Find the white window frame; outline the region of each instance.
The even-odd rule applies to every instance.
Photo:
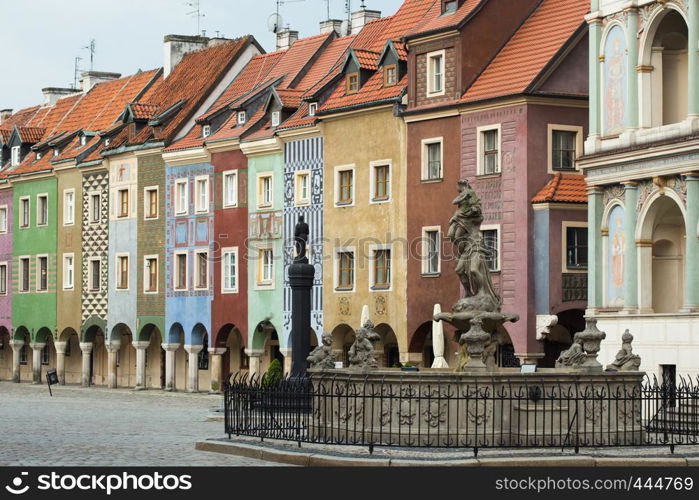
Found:
[[[130,217],[131,211],[130,209],[131,199],[130,187],[116,187],[116,217],[120,219],[125,219]],[[122,214],[121,210],[122,202],[121,196],[123,192],[127,192],[127,209],[126,214]]]
[[[148,186],[143,188],[143,197],[144,201],[143,206],[143,216],[144,220],[157,220],[159,217],[159,206],[160,202],[159,191],[159,186]],[[152,191],[156,193],[156,214],[153,216],[149,215],[150,203],[149,195]]]
[[[36,227],[47,227],[49,222],[50,213],[49,212],[49,202],[48,193],[40,193],[36,195],[36,203],[37,207],[36,214]],[[43,197],[45,199],[46,215],[46,219],[44,223],[40,223],[41,205],[40,201]]]
[[[502,174],[502,129],[501,124],[493,124],[491,125],[477,127],[476,131],[477,135],[477,176],[494,176]],[[493,173],[485,173],[485,156],[484,158],[485,150],[485,132],[494,131],[495,129],[498,133],[497,171]]]
[[[584,141],[583,134],[583,126],[578,126],[555,124],[548,124],[547,129],[547,163],[548,173],[552,174],[559,173],[574,173],[579,171],[577,160],[582,154]],[[575,146],[576,152],[576,159],[574,159],[574,169],[566,171],[564,170],[553,170],[553,131],[562,131],[575,132],[576,134]]]
[[[246,111],[239,111],[237,114],[237,124],[240,126],[245,124],[247,120],[247,118]]]
[[[345,207],[354,206],[356,202],[356,164],[351,164],[347,165],[336,166],[334,169],[334,206],[340,208]],[[348,203],[340,202],[340,174],[345,171],[352,171],[351,201]]]
[[[159,277],[160,279],[159,270],[159,257],[157,254],[145,255],[143,259],[143,294],[157,294],[159,291]],[[148,284],[150,277],[149,268],[148,264],[149,260],[155,260],[156,272],[156,277],[155,290],[151,290],[148,288]]]
[[[35,291],[38,293],[48,293],[50,286],[49,279],[50,265],[49,254],[37,254],[35,260],[35,274],[36,272],[35,281]],[[40,289],[41,279],[41,272],[40,259],[44,258],[46,259],[46,289]]]
[[[497,251],[497,268],[494,270],[490,270],[491,273],[500,272],[502,268],[502,241],[501,224],[482,224],[481,227],[481,231],[491,230],[495,230],[497,233],[497,242],[498,246]]]
[[[239,278],[240,274],[239,270],[238,247],[226,247],[221,250],[222,254],[221,267],[222,265],[221,274],[221,294],[237,294],[239,291]],[[227,286],[228,282],[227,275],[228,270],[227,259],[227,255],[231,255],[234,262],[235,270],[235,287],[231,288]]]
[[[206,124],[202,126],[202,137],[205,138],[209,137],[211,134],[211,126],[210,124]]]
[[[8,232],[9,220],[9,214],[7,205],[0,205],[0,214],[4,213],[4,217],[0,216],[0,234],[4,234]]]
[[[369,291],[378,293],[389,292],[393,290],[395,271],[394,265],[395,257],[392,244],[377,244],[369,246]],[[388,287],[376,288],[375,281],[375,259],[376,253],[381,250],[390,250],[390,282]]]
[[[189,184],[188,179],[184,178],[182,179],[176,179],[174,187],[175,211],[175,215],[187,215],[189,211],[188,209],[189,203]],[[181,207],[180,205],[179,186],[184,184],[184,200]]]
[[[102,193],[99,191],[90,191],[88,194],[88,210],[89,208],[88,220],[89,224],[93,225],[100,224],[102,220],[101,208],[102,200]],[[97,204],[98,216],[97,220],[94,220],[93,217],[95,206],[93,199],[94,196],[97,196],[98,202]]]
[[[26,229],[31,227],[31,196],[22,196],[19,200],[18,221],[18,225],[19,229]],[[24,220],[24,214],[23,205],[26,201],[27,207],[27,221],[26,225],[23,224]]]
[[[430,277],[439,276],[441,273],[441,268],[442,258],[441,254],[442,246],[442,231],[441,226],[426,226],[422,228],[422,237],[421,272],[422,276]],[[438,257],[437,262],[437,270],[432,272],[429,268],[429,241],[427,235],[428,232],[437,232],[438,243],[437,254]]]
[[[126,292],[130,290],[131,281],[130,270],[131,261],[130,260],[130,254],[127,252],[115,253],[115,290],[118,292]],[[120,259],[125,257],[127,260],[127,274],[126,287],[120,289],[119,285],[121,282],[121,272]]]
[[[178,291],[187,291],[189,288],[189,255],[187,251],[176,251],[173,255],[173,290]],[[184,255],[185,259],[185,266],[184,287],[179,287],[177,286],[180,281],[179,267],[178,256],[182,256],[180,255]]]
[[[426,93],[427,97],[433,97],[445,95],[446,80],[445,75],[446,71],[446,49],[430,52],[426,54],[426,69],[427,75]],[[441,90],[434,90],[434,75],[432,64],[432,59],[441,56],[441,62],[442,60],[441,69],[442,69],[441,76]]]
[[[20,160],[20,146],[13,146],[11,149],[11,166],[17,166],[21,163]]]
[[[31,293],[31,256],[28,255],[18,256],[18,262],[19,266],[18,273],[18,293]],[[23,283],[24,269],[26,263],[28,280],[27,281],[27,287],[23,288]]]
[[[392,177],[393,169],[393,163],[391,159],[379,160],[369,162],[370,170],[370,189],[369,204],[379,204],[390,203],[392,200],[392,193],[393,181]],[[382,166],[388,166],[388,189],[387,198],[376,199],[375,186],[376,188],[376,168]]]
[[[42,158],[43,154],[42,152],[38,151],[36,153],[36,160],[38,160]]]
[[[281,111],[274,111],[272,112],[271,123],[272,127],[276,127],[280,125],[281,121]]]
[[[195,250],[194,253],[194,290],[208,290],[210,283],[210,263],[211,263],[208,250]],[[199,285],[200,278],[199,265],[199,255],[206,255],[206,282],[203,287]]]
[[[299,170],[294,173],[294,206],[305,206],[310,204],[311,200],[311,171],[307,169],[305,170]],[[301,180],[304,175],[307,179],[307,196],[304,198],[302,195]]]
[[[317,112],[318,107],[318,103],[316,102],[313,102],[309,103],[309,116],[315,116]]]
[[[9,265],[7,261],[4,261],[0,262],[0,268],[5,268],[4,293],[2,290],[2,288],[0,288],[0,295],[5,296],[8,294],[9,272]]]
[[[275,278],[276,268],[274,260],[274,248],[272,243],[256,247],[257,257],[255,283],[255,289],[269,290],[276,288]],[[271,270],[271,280],[264,280],[264,260],[262,256],[263,253],[263,252],[272,251]]]
[[[424,138],[421,142],[422,153],[421,156],[422,160],[421,171],[421,180],[425,182],[439,182],[443,180],[444,174],[444,141],[443,137]],[[440,175],[436,178],[429,178],[429,145],[433,144],[440,144]]]
[[[262,173],[257,173],[257,182],[256,187],[257,193],[256,198],[256,205],[258,209],[268,209],[273,208],[274,204],[274,177],[272,172],[266,172]],[[263,183],[266,178],[270,178],[270,199],[269,203],[264,201],[264,187]]]
[[[101,292],[102,288],[101,284],[102,262],[100,257],[90,257],[88,260],[88,283],[87,290],[92,293],[96,293]],[[98,262],[98,269],[99,273],[98,282],[98,288],[93,288],[92,285],[94,281],[93,263]]]
[[[562,243],[561,254],[562,259],[561,264],[563,273],[587,274],[590,268],[590,263],[588,262],[588,268],[567,268],[567,230],[569,227],[578,228],[588,228],[588,221],[561,221],[561,242]],[[589,234],[588,236],[588,246],[589,244]]]
[[[63,290],[74,290],[75,274],[75,258],[74,253],[64,253],[62,260]],[[71,270],[69,274],[68,267],[67,262],[70,257],[71,261]],[[70,281],[67,279],[70,274]]]
[[[238,206],[238,170],[233,170],[224,172],[223,171],[222,180],[222,192],[223,208],[232,208]],[[228,199],[226,188],[228,178],[232,178],[233,186],[233,195],[234,199],[232,201]]]
[[[203,214],[209,212],[209,200],[210,196],[209,191],[209,177],[205,175],[195,177],[194,181],[195,201],[195,213]],[[199,186],[203,181],[205,188],[204,198],[203,203],[199,190]]]
[[[69,189],[64,189],[63,194],[63,226],[70,226],[74,225],[75,221],[75,208],[76,200],[75,191],[74,187]],[[68,208],[68,194],[72,195],[72,207]]]
[[[333,278],[334,276],[333,289],[334,293],[342,294],[343,293],[352,293],[356,291],[357,281],[357,254],[355,245],[348,247],[336,247],[334,250],[334,259]],[[354,257],[354,271],[353,284],[352,288],[340,288],[340,253],[352,253]]]

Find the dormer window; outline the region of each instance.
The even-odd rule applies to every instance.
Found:
[[[397,66],[394,64],[390,65],[386,65],[384,68],[384,86],[388,87],[389,86],[393,86],[397,84]]]
[[[442,0],[442,13],[444,14],[455,13],[458,7],[458,1],[456,0]]]
[[[244,111],[240,111],[237,115],[237,121],[238,125],[242,125],[245,124],[246,120],[246,112]]]
[[[279,126],[281,118],[281,112],[279,111],[274,111],[272,114],[272,126],[275,127]]]
[[[309,116],[315,116],[317,111],[318,105],[319,104],[314,102],[309,104]]]
[[[207,124],[202,126],[202,137],[205,138],[209,137],[211,134],[211,125]]]
[[[42,158],[43,154],[42,152],[37,152],[36,155],[36,159],[38,160]]]
[[[105,146],[109,146],[109,145],[111,141],[108,137],[104,142]]]
[[[84,135],[80,137],[80,146],[85,146],[87,142],[87,138]]]
[[[359,89],[359,75],[356,71],[355,73],[351,73],[347,75],[347,86],[346,93],[349,94],[357,93]]]
[[[19,165],[20,161],[20,146],[13,146],[11,149],[11,166],[15,166]]]
[[[58,157],[60,154],[60,150],[59,148],[55,148],[53,151],[53,157]]]

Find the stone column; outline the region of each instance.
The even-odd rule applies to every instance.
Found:
[[[226,348],[217,348],[209,347],[208,351],[210,355],[210,364],[211,374],[210,378],[211,388],[211,393],[221,393],[221,381],[223,377],[222,362],[222,356],[226,353]]]
[[[180,345],[179,343],[166,343],[160,345],[165,351],[165,384],[164,391],[176,391],[176,351]]]
[[[65,353],[67,342],[62,342],[58,341],[54,343],[56,351],[56,365],[57,374],[59,381],[59,385],[65,385]]]
[[[42,365],[41,360],[42,350],[46,345],[46,343],[29,343],[32,350],[32,357],[33,361],[32,372],[32,384],[41,384],[41,369]]]
[[[603,306],[602,285],[602,271],[603,267],[602,256],[601,226],[603,209],[603,190],[598,187],[590,187],[588,190],[588,294],[588,309],[592,314],[597,309]]]
[[[600,62],[599,58],[600,50],[602,27],[602,19],[597,16],[597,10],[594,6],[587,20],[589,27],[589,133],[589,139],[593,140],[601,135],[600,109],[601,105],[600,96]]]
[[[696,90],[699,86],[699,0],[688,0],[688,90],[688,114],[691,118],[699,116],[699,97]]]
[[[20,351],[24,345],[24,341],[22,340],[12,339],[9,343],[13,351],[13,370],[12,381],[18,384],[21,380]]]
[[[699,311],[699,282],[697,278],[699,273],[699,172],[693,172],[686,175],[687,183],[687,209],[686,232],[685,271],[685,297],[683,311],[690,312]],[[690,5],[695,6],[694,1]]]
[[[91,366],[91,354],[93,347],[93,342],[80,342],[80,346],[82,354],[82,387],[89,387],[91,384],[90,370]]]
[[[626,31],[627,37],[627,49],[628,53],[627,60],[627,104],[626,109],[627,127],[633,129],[637,129],[639,125],[638,78],[638,41],[637,37],[638,29],[638,9],[635,7],[630,7],[625,10],[628,14]]]
[[[186,390],[188,392],[194,393],[198,392],[198,354],[203,349],[203,345],[185,345],[185,349],[188,354],[188,376]]]
[[[264,353],[264,349],[247,349],[246,347],[245,352],[249,359],[249,371],[250,375],[255,374],[259,376],[261,375],[261,358]]]
[[[136,350],[136,383],[135,390],[142,390],[146,389],[146,350],[151,342],[147,341],[134,341],[132,344]]]
[[[120,342],[110,342],[105,345],[108,352],[108,366],[107,387],[111,389],[116,389],[118,385],[117,360],[117,356],[121,346]]]
[[[624,214],[625,219],[624,230],[626,245],[624,256],[624,311],[630,313],[636,313],[638,309],[638,252],[636,246],[635,237],[637,222],[638,183],[634,181],[623,182],[625,190],[624,203],[625,207]]]
[[[285,375],[291,373],[292,361],[292,348],[289,347],[285,348],[280,348],[280,352],[284,357],[283,368],[283,372]]]

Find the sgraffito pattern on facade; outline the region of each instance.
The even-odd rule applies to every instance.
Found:
[[[82,320],[83,324],[92,316],[106,321],[108,312],[108,273],[109,203],[108,174],[105,170],[101,172],[87,174],[83,176],[82,216],[83,225],[82,238]],[[89,265],[93,259],[100,259],[100,289],[96,291],[91,289]],[[92,222],[90,213],[91,195],[100,194],[100,222]]]

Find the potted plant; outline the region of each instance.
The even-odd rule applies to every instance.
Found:
[[[406,372],[418,372],[419,368],[409,361],[401,365],[401,371]]]

